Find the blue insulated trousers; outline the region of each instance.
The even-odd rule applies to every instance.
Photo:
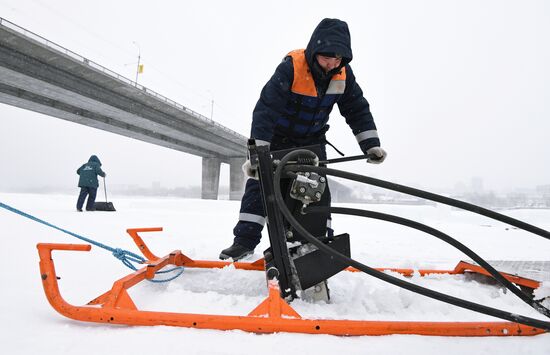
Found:
[[[95,199],[96,199],[97,188],[93,187],[81,187],[81,188],[77,203],[77,209],[82,209],[85,200],[88,195],[88,197],[86,206],[86,210],[93,210],[94,208]]]
[[[239,220],[233,231],[235,242],[247,248],[252,249],[260,242],[261,234],[265,224],[265,215],[261,193],[261,188],[258,180],[248,179],[246,185],[244,194],[241,202],[241,206],[239,216]]]

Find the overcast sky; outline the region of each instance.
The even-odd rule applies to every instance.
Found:
[[[249,136],[252,111],[261,90],[284,55],[291,50],[305,47],[315,26],[323,17],[335,17],[346,21],[350,27],[354,57],[351,65],[371,107],[383,146],[390,155],[380,167],[359,162],[332,166],[426,189],[452,188],[458,182],[468,183],[475,177],[481,178],[488,189],[506,189],[550,184],[550,1],[519,1],[443,0],[409,1],[221,1],[148,1],[0,0],[0,16],[133,80],[139,52],[146,71],[137,80],[143,85],[209,117],[214,99],[213,119],[244,135]],[[0,104],[0,191],[51,185],[64,187],[77,185],[76,169],[94,153],[100,157],[111,185],[133,184],[148,187],[155,181],[165,187],[200,185],[201,158],[13,107]],[[336,108],[331,116],[327,139],[347,155],[360,154],[359,146]],[[222,184],[228,185],[228,167],[222,167]],[[329,158],[338,156],[328,147]]]

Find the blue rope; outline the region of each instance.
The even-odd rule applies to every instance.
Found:
[[[85,237],[72,232],[54,225],[22,211],[1,202],[0,203],[0,207],[17,214],[62,232],[70,235],[91,244],[109,251],[126,266],[135,271],[138,269],[131,263],[142,264],[147,260],[145,258],[132,252],[118,248],[113,248],[104,244]],[[173,272],[173,271],[178,270],[179,272],[171,278],[159,280],[148,280],[154,282],[168,282],[180,276],[183,272],[184,268],[180,266],[167,270],[157,272],[157,274]]]

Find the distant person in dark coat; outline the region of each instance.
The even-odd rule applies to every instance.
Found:
[[[86,197],[88,197],[86,207],[86,211],[94,211],[94,205],[99,184],[97,176],[105,177],[106,173],[101,168],[101,163],[99,159],[96,155],[92,155],[89,159],[87,163],[83,164],[76,172],[80,176],[78,186],[81,188],[77,203],[77,211],[82,212],[82,208]]]
[[[318,159],[326,160],[325,146],[327,142],[325,135],[329,128],[328,122],[333,106],[337,104],[340,112],[351,129],[362,152],[368,156],[367,163],[382,164],[388,153],[381,147],[377,129],[369,106],[349,64],[352,59],[351,38],[346,22],[336,19],[327,18],[322,20],[314,31],[306,48],[292,51],[287,54],[263,89],[253,112],[251,134],[257,145],[268,145],[272,151],[320,144],[321,152]],[[220,253],[220,258],[238,260],[253,253],[255,246],[260,242],[261,232],[266,222],[257,174],[248,160],[243,167],[245,174],[249,177],[242,200],[238,222],[233,231],[234,243]],[[329,229],[330,219],[326,221]]]

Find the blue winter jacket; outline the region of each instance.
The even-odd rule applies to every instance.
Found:
[[[274,74],[264,87],[254,110],[251,132],[251,137],[257,140],[273,143],[280,147],[280,141],[289,141],[303,145],[325,142],[325,132],[329,129],[328,120],[334,104],[338,104],[340,112],[352,130],[363,152],[374,146],[381,146],[369,105],[356,81],[349,63],[353,58],[349,31],[346,23],[337,19],[323,19],[313,33],[306,49],[290,52],[279,65]],[[319,66],[315,58],[318,53],[334,54],[342,57],[342,65],[326,74]]]
[[[80,187],[98,187],[98,181],[97,176],[99,175],[105,177],[106,173],[102,171],[101,166],[102,165],[99,159],[96,155],[92,155],[87,163],[82,165],[77,171],[77,174],[80,175],[78,185]]]

